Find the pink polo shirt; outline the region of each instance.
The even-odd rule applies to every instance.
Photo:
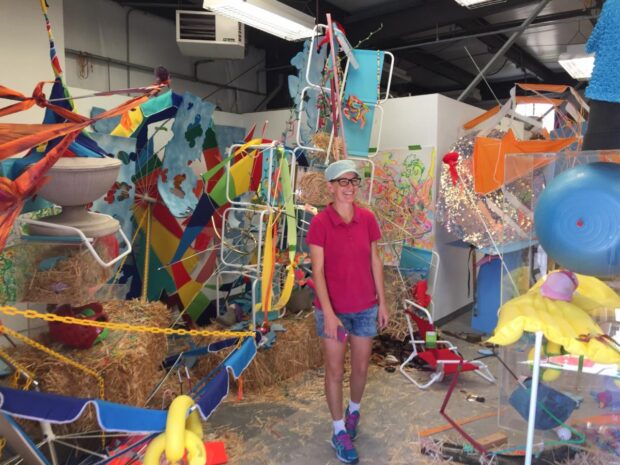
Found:
[[[378,303],[371,267],[371,243],[380,239],[381,233],[374,215],[371,211],[354,205],[354,213],[352,221],[346,224],[331,204],[312,219],[306,239],[307,243],[324,248],[324,270],[329,297],[333,308],[336,313],[355,313],[369,308]],[[320,303],[317,296],[314,302],[315,306],[320,310]]]

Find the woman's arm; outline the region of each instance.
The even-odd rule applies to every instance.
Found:
[[[336,316],[329,297],[324,271],[324,248],[317,245],[309,244],[312,269],[312,275],[316,294],[320,303],[324,316],[324,333],[327,338],[337,338],[337,327],[343,325]]]
[[[371,267],[379,304],[378,319],[378,324],[380,329],[384,329],[388,325],[389,317],[385,296],[384,282],[383,263],[378,252],[377,241],[373,241],[371,244]]]

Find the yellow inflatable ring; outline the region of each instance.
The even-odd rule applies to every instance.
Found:
[[[166,438],[165,449],[166,457],[169,462],[174,463],[182,459],[185,449],[184,437],[186,433],[186,429],[192,430],[198,437],[202,437],[203,433],[201,424],[198,416],[198,412],[194,410],[187,419],[187,412],[194,404],[193,399],[186,395],[181,395],[176,397],[171,404],[168,411],[165,434]]]
[[[176,463],[181,460],[187,450],[190,465],[204,465],[206,461],[206,450],[202,440],[203,433],[202,426],[198,412],[194,410],[187,417],[187,412],[194,404],[193,398],[182,395],[175,398],[169,407],[165,432],[157,436],[148,446],[144,458],[144,465],[158,465],[162,453],[165,453],[166,459],[171,463]]]
[[[207,455],[205,446],[200,437],[189,429],[184,431],[184,449],[187,450],[189,465],[205,465],[207,462]],[[146,450],[143,460],[143,465],[159,465],[161,457],[165,452],[166,437],[166,433],[162,433],[150,442]]]

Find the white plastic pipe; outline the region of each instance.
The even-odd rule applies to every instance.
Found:
[[[530,398],[526,444],[525,460],[524,465],[531,465],[532,461],[534,433],[538,395],[538,389],[540,369],[540,360],[542,344],[543,333],[540,331],[535,333],[535,341],[533,365],[533,369],[530,388]]]

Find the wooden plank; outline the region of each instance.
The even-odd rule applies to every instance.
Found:
[[[482,438],[477,439],[478,443],[486,449],[490,449],[498,447],[503,445],[507,443],[508,441],[507,435],[501,432],[497,432],[492,434],[491,434]]]

